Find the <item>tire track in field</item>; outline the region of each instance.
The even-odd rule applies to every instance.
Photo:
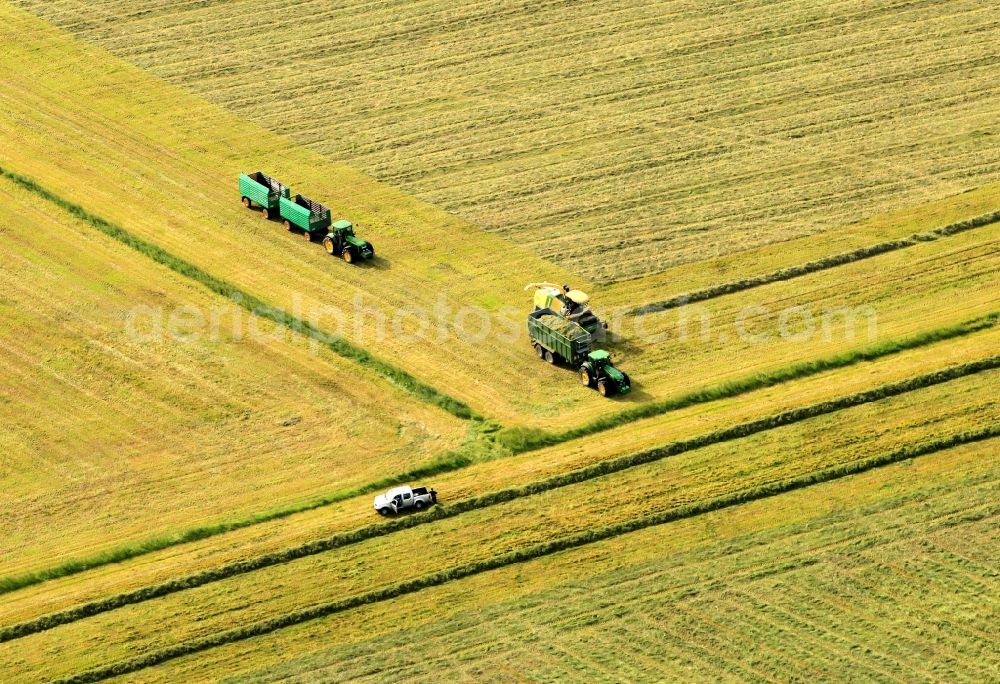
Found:
[[[758,489],[687,506],[680,509],[566,537],[485,560],[455,567],[377,590],[291,612],[281,616],[210,636],[185,642],[131,659],[96,668],[58,680],[65,684],[84,684],[139,671],[184,656],[270,633],[292,626],[362,606],[389,600],[461,579],[602,541],[643,529],[774,496],[869,471],[876,468],[934,453],[958,446],[1000,437],[1000,426],[992,426],[978,431],[955,434],[944,439],[914,447],[908,447],[850,464],[764,486]]]
[[[421,516],[413,516],[383,524],[374,524],[280,551],[233,563],[89,603],[0,630],[0,643],[12,640],[117,609],[310,556],[479,510],[648,464],[714,444],[741,439],[762,432],[972,375],[1000,368],[1000,355],[854,394],[738,424],[696,437],[600,462],[548,478],[470,498],[451,505],[435,507]],[[676,511],[689,508],[681,505]]]

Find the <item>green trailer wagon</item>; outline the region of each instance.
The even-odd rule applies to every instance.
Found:
[[[250,174],[241,173],[239,177],[239,185],[242,203],[246,208],[251,208],[255,205],[260,206],[262,215],[267,218],[278,215],[279,203],[280,199],[289,197],[289,189],[278,181],[268,176],[261,171]]]
[[[323,205],[299,194],[293,198],[281,197],[279,201],[279,211],[285,228],[291,232],[295,226],[301,230],[308,241],[318,234],[326,234],[331,224],[331,214],[329,209]]]
[[[550,308],[540,308],[528,314],[528,333],[537,355],[551,364],[563,361],[579,369],[580,382],[587,387],[596,387],[602,396],[628,393],[631,389],[631,381],[627,374],[614,367],[609,353],[604,350],[592,350],[592,335],[580,325],[556,313]]]
[[[528,333],[537,355],[550,363],[562,360],[575,367],[580,365],[592,348],[592,335],[579,325],[557,314],[550,307],[531,311],[528,316]]]

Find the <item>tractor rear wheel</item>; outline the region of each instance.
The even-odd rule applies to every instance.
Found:
[[[354,256],[351,249],[348,248],[343,251],[342,256],[345,262],[352,264],[354,260]]]
[[[261,211],[262,215],[265,219],[270,219],[271,216],[270,211],[267,207],[263,207]]]
[[[545,356],[544,357],[547,362],[551,364],[555,364],[555,358],[551,351],[546,350],[545,352]]]
[[[598,382],[598,390],[602,397],[608,397],[611,391],[606,381],[602,380]]]
[[[250,208],[251,204],[251,200],[247,197],[243,196],[241,201],[243,206],[246,208]]]
[[[326,252],[330,255],[334,255],[334,245],[333,240],[329,237],[325,237],[323,241],[323,245]]]
[[[580,368],[580,378],[581,384],[587,387],[590,387],[592,383],[592,379],[588,370],[586,367]]]

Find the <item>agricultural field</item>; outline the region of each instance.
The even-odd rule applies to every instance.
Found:
[[[495,559],[556,540],[624,525],[644,529],[642,522],[674,510],[798,477],[880,455],[901,441],[924,445],[971,422],[995,424],[1000,415],[994,392],[998,370],[949,382],[937,387],[770,431],[569,486],[468,512],[453,518],[392,534],[390,545],[377,538],[338,550],[248,573],[238,573],[226,579],[33,634],[0,647],[1,661],[51,677],[149,655],[159,649],[224,634],[234,619],[249,626],[302,608],[385,588],[440,572]],[[981,467],[995,471],[995,439],[978,445]],[[929,406],[953,406],[947,415],[927,411]],[[991,507],[987,499],[972,498],[978,510]],[[627,548],[631,531],[613,535]],[[125,634],[115,627],[124,623],[130,626]],[[747,461],[748,452],[760,457]]]
[[[454,679],[460,681],[988,681],[1000,660],[994,629],[1000,444],[1000,170],[996,89],[1000,25],[983,2],[615,3],[329,5],[323,2],[0,1],[0,540],[0,682],[350,681]],[[605,345],[634,382],[631,393],[606,400],[568,369],[537,360],[524,327],[534,281],[585,289],[609,329]],[[376,247],[375,260],[351,266],[240,204],[236,176],[260,169],[352,221]],[[431,510],[380,518],[371,496],[397,484],[433,485],[440,498]]]
[[[236,675],[226,681],[382,681],[388,672],[413,681],[436,681],[445,670],[457,681],[548,681],[569,679],[651,681],[789,681],[807,674],[822,679],[988,682],[998,655],[990,621],[997,607],[994,555],[997,545],[998,444],[957,448],[936,458],[872,472],[843,481],[694,518],[437,587],[406,598],[415,619],[400,626],[395,603],[376,604],[151,669],[123,681],[169,682],[179,677]],[[322,643],[331,631],[343,636],[344,643]],[[298,649],[302,655],[288,660],[286,649]],[[247,661],[269,664],[256,670]]]
[[[534,427],[571,424],[614,412],[617,406],[578,386],[554,398],[552,384],[572,382],[572,374],[534,361],[520,318],[528,300],[523,273],[547,273],[560,282],[587,282],[548,268],[537,257],[306,151],[290,150],[284,141],[121,64],[104,66],[95,53],[64,53],[59,68],[67,72],[58,91],[52,90],[42,76],[60,54],[52,49],[42,61],[36,53],[10,54],[9,64],[34,77],[7,85],[14,112],[3,132],[19,144],[7,156],[11,169],[61,190],[60,196],[230,283],[269,304],[294,313],[384,358],[395,358],[404,369],[491,419]],[[715,331],[707,342],[693,332],[688,343],[678,343],[677,311],[642,317],[615,314],[625,303],[609,297],[608,317],[633,344],[618,345],[629,373],[638,380],[636,391],[618,404],[632,404],[810,359],[968,320],[997,310],[998,293],[990,287],[997,266],[996,223],[754,291],[723,298],[710,308]],[[288,244],[290,236],[234,203],[206,215],[203,207],[232,192],[232,177],[266,152],[262,145],[281,146],[284,167],[271,172],[316,197],[333,197],[332,206],[362,224],[386,260],[367,269],[330,269],[330,258],[316,245]],[[773,338],[762,343],[758,335],[775,331],[775,321],[745,320],[753,340],[736,340],[736,317],[751,306],[772,307],[776,301],[782,308],[809,303],[817,313],[826,308],[879,307],[876,336],[869,334],[867,318],[859,318],[856,341],[839,328],[829,342],[820,333],[805,341]],[[919,281],[911,288],[912,296],[898,298],[898,287],[872,276],[900,266],[935,284],[929,293]],[[36,25],[40,40],[60,43],[66,39]],[[129,125],[122,130],[113,122],[122,110],[130,114]],[[949,307],[927,307],[927,296],[941,296]],[[108,181],[94,186],[82,181],[93,171]],[[182,130],[167,124],[183,112],[188,126]],[[461,254],[452,249],[456,233],[463,235]],[[147,93],[148,102],[129,97],[137,89]],[[409,312],[426,313],[425,328]],[[100,83],[101,100],[87,99]],[[950,306],[958,292],[962,307]],[[688,372],[675,372],[683,361]],[[92,149],[105,151],[93,160]],[[25,127],[39,134],[25,137]]]
[[[227,3],[139,0],[18,0],[16,4],[164,78],[306,146],[456,214],[593,281],[608,282],[819,232],[832,232],[870,215],[957,194],[1000,176],[999,29],[992,4],[979,1],[829,2],[824,1],[512,3],[385,2],[378,5],[248,0]]]
[[[992,329],[962,338],[899,354],[863,365],[863,373],[854,368],[837,370],[729,399],[693,406],[629,424],[627,428],[608,431],[528,453],[488,461],[435,477],[435,484],[443,493],[444,506],[466,505],[483,493],[528,486],[535,482],[663,446],[665,440],[682,441],[718,433],[730,426],[750,424],[799,407],[815,406],[886,387],[899,387],[914,375],[959,366],[979,359],[983,346],[1000,343],[1000,330]],[[167,582],[176,576],[207,571],[251,557],[258,558],[296,548],[305,548],[312,542],[329,539],[370,525],[369,498],[359,496],[292,516],[263,522],[216,537],[146,554],[121,564],[48,582],[23,590],[0,605],[0,624],[21,623],[77,605]],[[909,388],[901,387],[903,397]]]
[[[2,500],[5,575],[150,537],[150,528],[162,534],[188,529],[207,520],[240,517],[283,502],[289,504],[407,470],[462,446],[469,427],[462,421],[415,399],[326,350],[312,351],[307,340],[281,334],[273,324],[244,316],[229,303],[148,260],[39,202],[38,198],[0,178],[0,243],[6,266],[0,273],[5,323],[0,338],[0,363],[11,383],[0,386],[0,450],[4,455]],[[186,342],[155,334],[153,310],[163,310],[162,328],[172,324],[166,313],[182,308],[218,317],[217,335],[187,315],[171,319]]]

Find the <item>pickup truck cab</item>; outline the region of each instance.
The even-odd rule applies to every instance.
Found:
[[[389,490],[384,494],[377,495],[374,499],[374,508],[379,514],[386,516],[397,513],[403,510],[412,508],[416,510],[420,510],[437,502],[437,492],[426,487],[412,488],[408,486],[401,486]]]

